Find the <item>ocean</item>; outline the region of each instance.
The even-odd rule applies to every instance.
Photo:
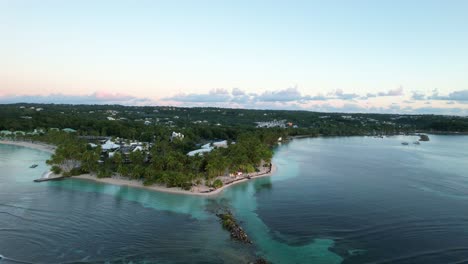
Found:
[[[415,146],[416,136],[398,136],[385,138],[361,137],[341,137],[296,139],[275,148],[274,162],[278,171],[272,176],[253,180],[230,187],[214,198],[161,193],[143,189],[103,184],[79,179],[37,183],[32,182],[48,169],[45,162],[51,154],[37,150],[0,144],[0,263],[250,263],[260,256],[274,263],[468,263],[468,136],[454,136],[430,135],[430,141]],[[230,208],[254,244],[247,245],[230,239],[229,233],[223,230],[215,213],[220,208]],[[39,164],[37,168],[28,168],[32,164]],[[406,146],[400,143],[404,141],[411,142]]]

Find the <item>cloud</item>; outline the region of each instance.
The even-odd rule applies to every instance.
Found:
[[[347,93],[340,89],[325,94],[309,95],[303,95],[296,86],[289,88],[278,90],[267,90],[259,94],[257,93],[246,93],[245,91],[235,87],[231,92],[225,89],[216,89],[206,93],[188,93],[190,94],[183,93],[161,99],[164,101],[169,101],[187,103],[216,103],[223,102],[227,103],[231,102],[240,103],[249,103],[268,102],[272,103],[277,102],[281,103],[294,102],[302,104],[313,101],[344,100],[342,101],[365,100],[371,98],[383,96],[399,96],[403,95],[403,88],[401,87],[384,92],[380,92],[376,94],[368,93],[365,97],[355,93]]]
[[[156,104],[153,100],[146,98],[140,98],[129,95],[124,94],[107,92],[103,91],[99,91],[88,95],[68,95],[57,93],[58,94],[42,95],[6,95],[0,96],[0,104],[17,103],[45,103],[68,104],[111,104],[134,105],[145,105]]]
[[[342,89],[338,89],[333,93],[331,94],[333,99],[349,100],[359,98],[357,97],[361,97],[359,95],[352,93],[344,93]]]
[[[448,100],[461,101],[468,101],[468,90],[460,90],[462,91],[457,91],[450,93],[448,97],[450,99]]]
[[[319,94],[315,96],[304,96],[301,100],[301,102],[312,101],[325,101],[330,99],[330,98],[324,95],[320,94]]]
[[[162,100],[169,101],[199,103],[209,102],[213,103],[218,102],[236,102],[240,103],[255,102],[288,102],[297,101],[303,99],[303,97],[297,88],[288,88],[283,90],[271,91],[266,91],[260,94],[253,93],[249,94],[242,90],[238,88],[234,88],[231,92],[225,89],[218,89],[212,90],[207,93],[193,94],[180,94],[170,97],[163,98]]]
[[[208,92],[210,93],[204,94],[196,94],[194,93],[190,94],[186,94],[182,93],[171,97],[164,98],[162,99],[166,101],[189,102],[195,102],[193,103],[200,102],[229,102],[232,97],[230,93],[225,89],[215,89]],[[236,93],[237,93],[241,91],[236,91]]]
[[[301,94],[298,90],[296,86],[295,88],[288,88],[283,90],[273,91],[266,91],[261,94],[262,95],[255,96],[255,100],[257,101],[270,102],[282,102],[297,101],[303,99],[302,95]]]
[[[387,92],[381,92],[377,94],[380,96],[400,96],[404,95],[403,88],[401,85],[399,88],[394,89],[390,90]]]
[[[360,97],[359,99],[365,100],[371,98],[382,97],[399,96],[403,96],[404,94],[404,92],[403,87],[400,86],[399,88],[391,89],[387,91],[383,92],[373,93],[368,93],[364,96]]]
[[[413,93],[411,98],[414,100],[436,100],[455,101],[460,102],[465,103],[463,102],[468,102],[468,90],[461,90],[452,92],[447,95],[440,95],[438,89],[433,89],[431,95],[426,95],[422,93],[415,91]]]
[[[232,91],[232,95],[235,96],[242,96],[246,95],[245,91],[242,90],[238,88],[233,88]]]
[[[468,101],[468,90],[464,90],[456,91],[449,93],[448,95],[444,96],[439,95],[438,91],[439,90],[435,89],[432,95],[428,97],[428,99],[435,100],[443,100],[462,101]]]
[[[378,97],[397,96],[402,96],[404,95],[404,91],[402,86],[398,87],[400,88],[391,89],[385,92],[378,92],[377,94],[367,93],[367,95],[363,97],[361,97],[361,99],[365,99]]]
[[[463,115],[468,111],[462,104],[468,104],[468,90],[455,91],[446,95],[440,95],[437,89],[433,90],[431,96],[414,90],[409,98],[403,98],[396,103],[387,102],[387,105],[366,99],[384,96],[398,96],[403,94],[402,87],[384,92],[369,94],[363,96],[353,93],[346,93],[341,88],[328,93],[321,93],[314,95],[303,95],[297,87],[276,90],[267,90],[260,93],[250,93],[238,88],[228,89],[214,89],[206,93],[183,93],[162,99],[158,102],[152,99],[136,97],[131,95],[101,91],[86,95],[69,95],[61,94],[39,95],[10,95],[0,94],[0,104],[21,102],[28,103],[89,104],[150,105],[158,105],[161,101],[165,104],[188,107],[201,106],[260,109],[306,110],[311,111],[334,112],[391,113],[413,114],[424,113]],[[436,103],[436,100],[445,100],[445,103]]]
[[[426,95],[422,93],[415,91],[413,91],[411,98],[411,99],[416,100],[424,100],[426,99]]]

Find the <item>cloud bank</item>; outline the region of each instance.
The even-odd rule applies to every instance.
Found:
[[[391,113],[414,114],[435,114],[468,115],[468,90],[454,91],[445,95],[440,94],[436,89],[427,94],[415,91],[406,97],[402,87],[369,94],[348,93],[341,89],[310,95],[303,94],[296,86],[278,90],[268,90],[258,93],[250,93],[237,87],[230,90],[222,88],[214,89],[206,93],[182,93],[156,100],[148,98],[137,97],[133,95],[100,91],[85,95],[52,94],[48,95],[10,95],[0,94],[0,104],[25,102],[29,103],[83,104],[98,104],[145,105],[167,105],[184,106],[246,108],[252,109],[303,110],[329,112]]]
[[[191,93],[187,94],[183,93],[168,97],[163,98],[162,101],[187,102],[197,103],[210,102],[222,102],[226,103],[233,102],[240,102],[244,99],[244,102],[299,102],[316,101],[339,100],[343,100],[366,99],[372,97],[403,96],[403,88],[381,92],[377,94],[370,94],[363,96],[353,93],[345,93],[342,89],[338,89],[332,92],[326,94],[308,95],[303,95],[296,87],[279,90],[267,90],[260,94],[254,93],[249,94],[239,88],[235,88],[230,91],[226,89],[214,89],[207,93],[195,94]]]
[[[107,92],[103,91],[99,91],[88,95],[69,95],[57,93],[58,94],[42,95],[8,95],[0,96],[0,104],[17,103],[44,103],[67,104],[111,104],[134,105],[145,105],[154,103],[154,101],[148,98],[140,98],[133,96],[124,94]]]
[[[436,100],[453,101],[464,102],[468,102],[468,89],[466,90],[453,91],[447,95],[440,95],[438,90],[434,88],[431,95],[426,95],[422,93],[415,91],[413,92],[412,97],[413,100]]]

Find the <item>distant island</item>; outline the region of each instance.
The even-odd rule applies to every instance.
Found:
[[[253,178],[271,175],[276,167],[271,163],[274,147],[292,137],[309,136],[351,136],[358,135],[377,136],[403,134],[417,134],[421,132],[440,133],[468,133],[468,118],[456,116],[322,113],[302,111],[252,110],[240,109],[156,107],[143,107],[112,105],[11,104],[0,106],[0,137],[11,142],[42,142],[54,153],[48,162],[54,174],[115,184],[149,188],[154,190],[189,194],[211,195],[217,193],[227,186]],[[420,141],[428,141],[427,135],[421,134]]]

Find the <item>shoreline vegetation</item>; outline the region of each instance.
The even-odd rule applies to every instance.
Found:
[[[165,190],[173,190],[184,193],[216,193],[228,186],[256,177],[271,175],[275,168],[271,163],[274,147],[291,139],[305,137],[353,136],[371,136],[380,138],[392,135],[415,135],[426,133],[464,134],[468,132],[468,117],[457,116],[341,113],[324,113],[304,111],[255,110],[206,107],[195,107],[149,106],[145,107],[112,105],[68,105],[19,103],[0,106],[0,139],[5,138],[11,144],[41,149],[52,154],[48,162],[55,176],[44,180],[50,180],[59,176],[74,177],[108,183]]]
[[[179,187],[167,187],[163,185],[157,184],[149,185],[147,186],[143,184],[143,181],[130,179],[129,178],[116,175],[108,178],[99,178],[95,175],[91,174],[83,174],[71,177],[82,180],[92,181],[100,183],[138,188],[161,192],[176,194],[192,195],[203,196],[212,196],[216,195],[220,193],[224,190],[239,183],[245,182],[249,180],[254,179],[271,176],[276,172],[276,166],[272,165],[271,171],[250,176],[245,175],[236,179],[231,180],[227,182],[220,187],[215,189],[214,188],[203,185],[194,186],[191,190],[185,190]]]
[[[184,189],[180,187],[168,187],[162,184],[153,183],[151,184],[146,184],[142,179],[132,179],[129,177],[122,176],[117,173],[113,174],[109,177],[98,177],[98,173],[83,173],[76,175],[64,177],[62,172],[54,174],[57,176],[52,178],[53,179],[73,178],[77,179],[97,182],[99,183],[140,188],[155,191],[176,194],[210,196],[216,195],[220,193],[225,189],[232,186],[249,180],[273,175],[276,171],[276,166],[270,163],[270,166],[265,166],[263,159],[261,162],[262,166],[257,167],[255,172],[243,173],[241,175],[217,176],[212,179],[212,182],[220,180],[221,184],[215,188],[216,187],[209,186],[200,182],[189,189]],[[55,155],[57,147],[53,145],[37,141],[29,140],[10,140],[0,139],[0,144],[10,145],[23,147],[40,150]],[[48,172],[53,174],[53,169]]]

